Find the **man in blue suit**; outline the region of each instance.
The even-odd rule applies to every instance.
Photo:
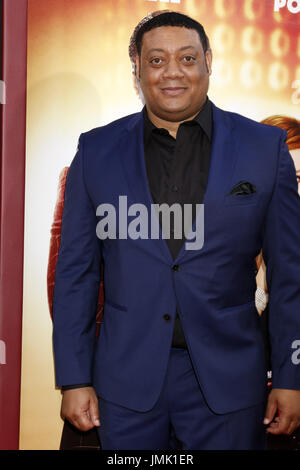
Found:
[[[57,385],[63,388],[62,415],[80,429],[87,430],[97,425],[103,449],[171,449],[174,435],[183,449],[265,449],[267,432],[290,434],[300,423],[300,258],[299,245],[300,223],[300,202],[294,165],[285,143],[286,132],[219,109],[207,97],[212,57],[208,39],[202,26],[191,18],[175,12],[166,12],[156,16],[149,16],[136,34],[136,79],[145,104],[143,110],[81,135],[78,148],[67,177],[60,249],[56,270],[53,310],[54,331],[53,335]],[[255,306],[256,274],[253,261],[262,248],[267,267],[272,355],[272,390],[267,398],[267,374],[263,339]],[[204,244],[188,244],[179,230],[187,204],[192,204],[192,234],[204,234]],[[104,263],[104,314],[99,339],[95,345],[95,320],[101,264]],[[163,205],[183,210],[179,218],[171,217],[169,233],[159,208]],[[154,236],[149,226],[158,221],[153,208],[159,213],[159,233]],[[133,220],[138,211],[140,218]]]

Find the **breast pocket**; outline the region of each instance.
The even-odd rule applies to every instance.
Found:
[[[224,204],[227,205],[239,205],[244,206],[257,204],[259,200],[259,195],[256,193],[252,193],[250,194],[230,195],[230,194],[225,196],[224,199]]]

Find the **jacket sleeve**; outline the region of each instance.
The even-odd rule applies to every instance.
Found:
[[[84,134],[80,135],[77,152],[68,171],[65,190],[65,199],[62,218],[61,239],[56,269],[53,302],[53,341],[56,381],[57,386],[92,383],[92,368],[96,334],[96,318],[100,279],[101,259],[101,242],[96,234],[96,210],[88,193],[85,182],[84,167]]]
[[[300,198],[298,194],[296,174],[294,163],[285,142],[287,132],[283,131],[280,140],[276,178],[264,225],[263,248],[263,256],[266,266],[266,272],[269,295],[269,329],[271,348],[272,382],[272,388],[279,388],[300,390],[300,361],[295,360],[295,345],[299,348],[300,332]]]

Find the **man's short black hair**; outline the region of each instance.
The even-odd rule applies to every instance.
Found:
[[[152,18],[148,21],[143,24],[139,30],[136,37],[136,47],[139,57],[141,54],[141,49],[143,34],[155,28],[163,26],[178,26],[196,30],[198,32],[203,49],[204,53],[209,49],[209,42],[207,36],[203,27],[200,23],[186,15],[180,13],[174,12],[166,12]]]

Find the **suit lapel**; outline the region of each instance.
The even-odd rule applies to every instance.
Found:
[[[235,135],[232,121],[229,117],[229,114],[217,107],[212,102],[213,116],[213,138],[211,150],[211,154],[209,171],[207,184],[202,203],[204,206],[204,244],[201,250],[186,250],[184,242],[175,261],[177,263],[182,262],[184,258],[199,255],[199,252],[204,253],[206,248],[205,241],[205,234],[208,228],[206,224],[213,223],[217,215],[215,208],[222,204],[225,195],[229,190],[238,152],[237,147],[238,142]],[[194,220],[192,229],[194,233],[196,229],[196,220]]]
[[[203,202],[205,204],[222,200],[229,190],[233,173],[236,163],[239,145],[238,137],[235,132],[233,121],[230,117],[230,114],[220,109],[213,104],[213,137],[210,166],[207,186]]]
[[[151,227],[150,225],[151,221],[150,216],[151,212],[151,208],[154,203],[151,195],[146,168],[144,148],[144,131],[143,110],[139,113],[137,113],[136,117],[127,127],[127,132],[121,144],[121,150],[126,148],[126,157],[121,159],[130,190],[133,196],[134,202],[141,203],[145,205],[149,214],[148,221],[149,232]],[[168,263],[172,263],[172,256],[168,247],[166,240],[162,238],[162,232],[160,224],[159,227],[159,239],[152,239],[152,241],[160,251]]]
[[[232,120],[226,112],[218,108],[212,102],[213,110],[213,139],[211,151],[210,165],[206,190],[204,194],[203,202],[204,206],[204,223],[207,223],[206,210],[208,210],[216,204],[223,203],[224,196],[229,192],[233,173],[235,166],[238,153],[238,139],[234,131]],[[135,202],[143,203],[147,208],[149,215],[151,212],[151,205],[154,204],[151,194],[146,170],[144,148],[144,132],[143,113],[141,110],[126,128],[127,132],[123,138],[121,144],[121,149],[126,149],[122,159],[121,159],[128,183]],[[175,260],[173,260],[169,248],[165,239],[162,239],[162,231],[160,226],[159,231],[159,239],[152,239],[153,242],[160,251],[168,263],[175,263],[182,262],[183,258],[187,256],[191,256],[200,251],[186,250],[184,242]],[[192,231],[195,231],[196,225],[196,220],[194,220]],[[205,249],[205,239],[204,245],[201,251]]]

